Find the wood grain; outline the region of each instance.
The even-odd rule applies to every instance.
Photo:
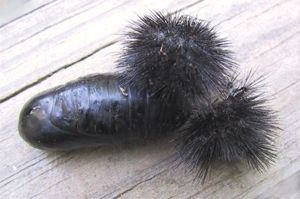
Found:
[[[166,9],[175,10],[196,2],[186,2],[181,0],[173,1],[171,0],[163,1],[158,4],[152,4],[148,1],[134,0],[119,0],[105,1],[101,0],[95,1],[79,1],[71,4],[66,0],[58,1],[35,12],[23,18],[26,21],[34,21],[28,24],[23,22],[18,23],[14,22],[16,28],[12,28],[7,26],[0,30],[3,37],[0,41],[4,47],[1,51],[0,64],[0,102],[5,100],[26,88],[33,83],[45,78],[50,73],[56,72],[80,60],[85,56],[90,55],[115,42],[120,36],[122,31],[129,21],[137,18],[137,10],[142,13],[154,9]],[[15,29],[23,29],[17,32]],[[118,14],[122,12],[122,17]],[[21,24],[26,27],[21,28]],[[10,31],[5,30],[10,28]]]
[[[1,72],[0,94],[2,101],[0,105],[0,198],[163,198],[265,198],[272,197],[295,198],[299,195],[300,143],[300,95],[300,34],[300,26],[299,1],[268,0],[216,1],[167,1],[154,3],[146,1],[74,1],[73,5],[66,6],[68,1],[58,1],[33,12],[0,28],[1,36],[0,68]],[[123,146],[108,148],[87,149],[81,151],[48,153],[29,147],[18,135],[17,128],[18,114],[25,101],[39,92],[87,74],[109,72],[113,71],[116,55],[122,48],[119,34],[128,24],[131,19],[136,19],[136,14],[142,14],[157,8],[173,11],[180,9],[182,13],[193,15],[211,22],[220,34],[230,40],[242,75],[252,69],[268,75],[266,92],[272,99],[272,105],[279,113],[282,129],[278,138],[279,159],[267,173],[259,174],[240,165],[230,169],[221,164],[219,170],[215,171],[205,185],[193,184],[193,176],[188,175],[183,168],[174,169],[171,167],[172,151],[171,146],[163,141],[140,146]],[[295,184],[290,191],[282,190],[290,183]],[[3,34],[10,31],[15,36],[11,37]],[[104,27],[105,31],[99,28],[94,27]],[[59,17],[56,13],[62,13]]]
[[[58,0],[8,0],[1,0],[0,3],[0,28],[2,28],[9,24],[14,23],[12,22],[18,21],[22,18],[54,2]]]

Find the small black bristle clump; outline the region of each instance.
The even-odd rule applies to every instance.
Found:
[[[157,95],[163,102],[167,102],[171,99],[179,97],[183,99],[192,100],[196,97],[205,98],[209,93],[218,90],[222,90],[235,64],[232,62],[231,53],[227,48],[227,43],[225,40],[218,38],[214,30],[206,23],[195,18],[188,16],[171,15],[169,14],[165,15],[159,12],[155,12],[150,15],[142,17],[131,27],[130,31],[126,34],[127,38],[124,42],[125,49],[118,61],[118,67],[124,71],[121,76],[121,84],[125,87],[134,87],[140,90],[147,90],[151,94]]]
[[[221,99],[214,100],[212,103],[205,107],[201,106],[201,108],[197,107],[195,113],[181,128],[178,132],[178,136],[176,140],[178,152],[181,160],[189,165],[192,169],[196,171],[198,179],[205,179],[215,162],[225,162],[230,163],[238,161],[246,162],[251,167],[261,171],[266,169],[274,160],[276,156],[274,148],[274,142],[275,132],[277,128],[274,112],[267,108],[266,101],[257,91],[257,87],[261,81],[261,78],[255,80],[250,82],[250,74],[244,82],[236,87],[233,86],[235,82],[230,83],[230,87]]]

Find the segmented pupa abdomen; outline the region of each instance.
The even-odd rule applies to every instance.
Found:
[[[85,77],[55,88],[48,90],[33,98],[26,104],[21,113],[19,123],[19,131],[22,137],[33,146],[44,149],[70,149],[103,145],[151,137],[156,137],[169,131],[176,127],[181,119],[177,109],[171,105],[162,106],[155,98],[150,96],[145,92],[138,92],[133,89],[126,89],[119,86],[116,76],[109,74],[105,75],[97,75]],[[161,110],[165,110],[162,117]]]

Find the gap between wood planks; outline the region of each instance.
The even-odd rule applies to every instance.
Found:
[[[66,69],[79,62],[86,59],[86,58],[90,57],[101,50],[117,42],[116,39],[115,41],[111,41],[110,43],[103,45],[100,47],[96,49],[79,59],[72,62],[68,64],[64,64],[63,66],[59,67],[53,71],[39,78],[31,83],[28,84],[18,89],[12,93],[7,95],[7,96],[0,98],[0,104],[21,93],[29,88],[30,88],[45,80],[55,74],[64,69]],[[192,7],[200,3],[205,0],[199,0],[184,7],[179,9],[172,13],[173,14],[177,12],[179,12]],[[279,4],[274,5],[277,6],[281,4]],[[270,7],[273,8],[274,6]],[[224,21],[220,22],[221,23]],[[276,47],[278,46],[273,46]]]
[[[55,74],[76,64],[90,57],[98,52],[103,49],[112,45],[116,43],[118,41],[112,41],[108,43],[104,45],[103,45],[84,56],[79,59],[72,62],[64,65],[51,72],[46,75],[41,77],[35,81],[23,87],[22,87],[11,94],[1,99],[0,100],[0,104],[6,101],[28,89],[34,86],[47,79]]]
[[[60,20],[43,28],[40,30],[30,35],[29,36],[24,38],[17,42],[1,50],[0,53],[5,51],[18,45],[24,42],[41,33],[49,29],[66,21],[73,18],[74,17],[79,15],[83,13],[88,11],[102,2],[99,3],[88,7],[75,13],[74,14]],[[122,5],[124,4],[119,4]],[[82,5],[85,6],[87,5]]]
[[[92,56],[102,50],[119,42],[118,38],[117,40],[112,41],[104,45],[103,45],[77,60],[73,61],[74,62],[69,63],[57,68],[57,69],[43,76],[29,84],[19,89],[3,98],[0,99],[0,104],[16,96],[26,90],[40,83],[59,72],[62,70],[66,69]],[[272,50],[278,47],[287,41],[291,39],[295,36],[299,34],[299,31],[298,31],[287,38],[281,41],[277,44],[273,46],[267,50],[263,52],[257,56],[255,57],[259,57],[271,50]],[[171,14],[173,14],[177,12],[176,10],[175,12]]]
[[[90,57],[100,51],[118,42],[120,38],[117,39],[106,44],[100,46],[81,58],[70,63],[66,64],[47,74],[39,78],[31,83],[24,86],[18,89],[12,93],[2,98],[0,98],[0,104],[16,96],[26,90],[40,83],[59,72],[72,66]],[[173,12],[171,12],[172,15],[194,6],[204,1],[205,0],[199,0],[180,8]],[[58,0],[54,0],[27,13],[28,14],[21,15],[25,16],[39,9],[56,1]],[[69,20],[68,19],[72,17],[69,17],[61,21]],[[56,25],[60,23],[59,22],[57,23],[52,25],[51,27]],[[22,17],[21,16],[17,18],[14,20],[16,20]],[[47,28],[42,29],[46,31]],[[35,34],[37,34],[41,32],[41,31],[37,33]]]

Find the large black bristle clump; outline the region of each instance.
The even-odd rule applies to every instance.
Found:
[[[257,90],[261,82],[261,78],[251,81],[251,73],[244,81],[235,87],[236,82],[230,82],[229,88],[220,99],[215,100],[205,107],[195,107],[195,112],[189,120],[179,129],[176,141],[179,154],[181,160],[189,165],[192,169],[196,171],[198,179],[205,179],[214,164],[218,162],[225,162],[230,163],[238,161],[246,162],[251,167],[261,171],[265,170],[274,160],[276,156],[274,144],[275,131],[278,129],[275,114],[271,109],[267,108],[266,100]]]
[[[227,48],[227,43],[225,40],[218,38],[214,30],[206,23],[190,16],[171,15],[169,14],[165,15],[159,12],[154,12],[150,15],[141,17],[139,21],[135,22],[128,33],[126,34],[127,38],[124,42],[124,51],[118,61],[118,66],[123,72],[120,79],[121,83],[124,87],[134,87],[140,90],[146,90],[152,95],[157,95],[164,102],[169,103],[170,100],[178,97],[192,101],[195,98],[206,98],[209,94],[223,89],[232,70],[235,65],[231,58],[231,53]]]

